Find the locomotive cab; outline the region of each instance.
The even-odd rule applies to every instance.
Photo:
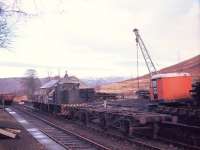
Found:
[[[162,101],[169,102],[176,101],[185,100],[190,98],[190,91],[192,87],[192,78],[190,74],[188,73],[168,73],[164,74],[157,74],[152,76],[150,86],[151,100],[154,101]]]

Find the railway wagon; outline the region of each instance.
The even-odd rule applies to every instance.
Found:
[[[163,74],[157,74],[153,76],[152,75],[151,82],[150,92],[151,94],[151,100],[154,101],[163,101],[167,102],[178,101],[189,99],[191,98],[190,93],[191,88],[192,90],[192,78],[190,74],[188,73],[167,73]]]
[[[41,86],[39,90],[35,92],[33,101],[32,102],[34,107],[42,110],[47,112],[54,113],[52,112],[58,113],[62,112],[61,111],[62,106],[66,104],[76,104],[91,101],[94,99],[95,92],[93,88],[90,88],[84,85],[84,87],[82,84],[78,79],[72,76],[65,75],[65,77],[61,79],[51,80],[43,85]]]
[[[11,105],[15,96],[15,94],[11,93],[0,93],[0,103],[2,106],[3,102],[5,105]]]

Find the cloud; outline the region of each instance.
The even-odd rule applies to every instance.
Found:
[[[17,37],[16,41],[13,45],[15,53],[1,53],[1,62],[15,62],[21,64],[31,64],[40,68],[46,66],[47,70],[51,66],[55,68],[59,66],[64,69],[64,67],[78,76],[119,76],[128,76],[132,75],[135,76],[136,69],[135,59],[136,61],[136,50],[135,37],[132,31],[135,27],[139,28],[141,34],[154,61],[159,68],[170,65],[199,54],[200,47],[199,43],[200,33],[199,5],[197,0],[167,0],[161,0],[149,1],[143,0],[139,1],[133,0],[103,0],[99,1],[95,0],[75,0],[59,1],[53,0],[50,2],[46,0],[35,0],[35,4],[33,1],[21,1],[22,9],[39,15],[30,19],[26,23],[22,24],[18,27]],[[142,65],[141,74],[148,73],[146,68]],[[144,63],[142,56],[140,60]]]

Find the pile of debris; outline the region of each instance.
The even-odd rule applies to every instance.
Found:
[[[17,137],[17,136],[21,131],[22,130],[12,127],[11,128],[11,124],[13,127],[14,125],[13,126],[11,122],[10,124],[10,119],[6,113],[5,112],[5,106],[1,106],[3,107],[0,107],[0,119],[1,117],[0,122],[0,138],[5,138],[5,137],[9,138],[13,138],[13,139]]]
[[[17,136],[21,131],[22,130],[10,128],[1,128],[0,126],[0,136],[3,135],[5,137],[14,138],[18,137]]]

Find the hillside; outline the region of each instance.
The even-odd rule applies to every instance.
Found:
[[[193,80],[197,80],[200,79],[200,55],[199,55],[192,58],[179,63],[159,70],[159,73],[163,73],[178,72],[187,72],[191,74],[193,78]],[[132,95],[137,89],[137,80],[136,78],[132,78],[132,79],[127,80],[110,84],[100,86],[96,88],[98,92],[116,93],[122,93],[125,95]],[[143,76],[142,75],[139,79],[140,83],[140,88],[144,89],[148,89],[149,87],[149,78],[148,74]]]
[[[85,78],[81,78],[81,80],[87,84],[87,85],[91,87],[95,87],[107,84],[109,84],[121,81],[128,79],[128,77],[119,77],[115,76],[117,77],[106,77],[98,78],[100,77],[94,78],[95,77]]]
[[[6,93],[13,92],[13,93],[23,90],[22,83],[21,85],[22,78],[1,78],[0,81],[0,93]]]
[[[19,95],[23,94],[25,89],[23,85],[24,78],[22,76],[21,78],[19,77],[15,78],[0,78],[0,93],[15,93]],[[46,80],[44,79],[42,80],[37,80],[37,82],[39,85],[41,81],[42,83]]]
[[[22,82],[23,84],[23,77],[19,78],[0,78],[0,93],[17,93],[19,95],[23,95],[25,89],[24,88]],[[80,82],[80,86],[81,88],[85,88],[88,87],[87,84],[76,77],[74,76],[70,76],[70,79],[79,81]],[[38,85],[42,85],[50,80],[47,78],[40,78],[39,81]],[[53,77],[52,78],[53,80]]]

